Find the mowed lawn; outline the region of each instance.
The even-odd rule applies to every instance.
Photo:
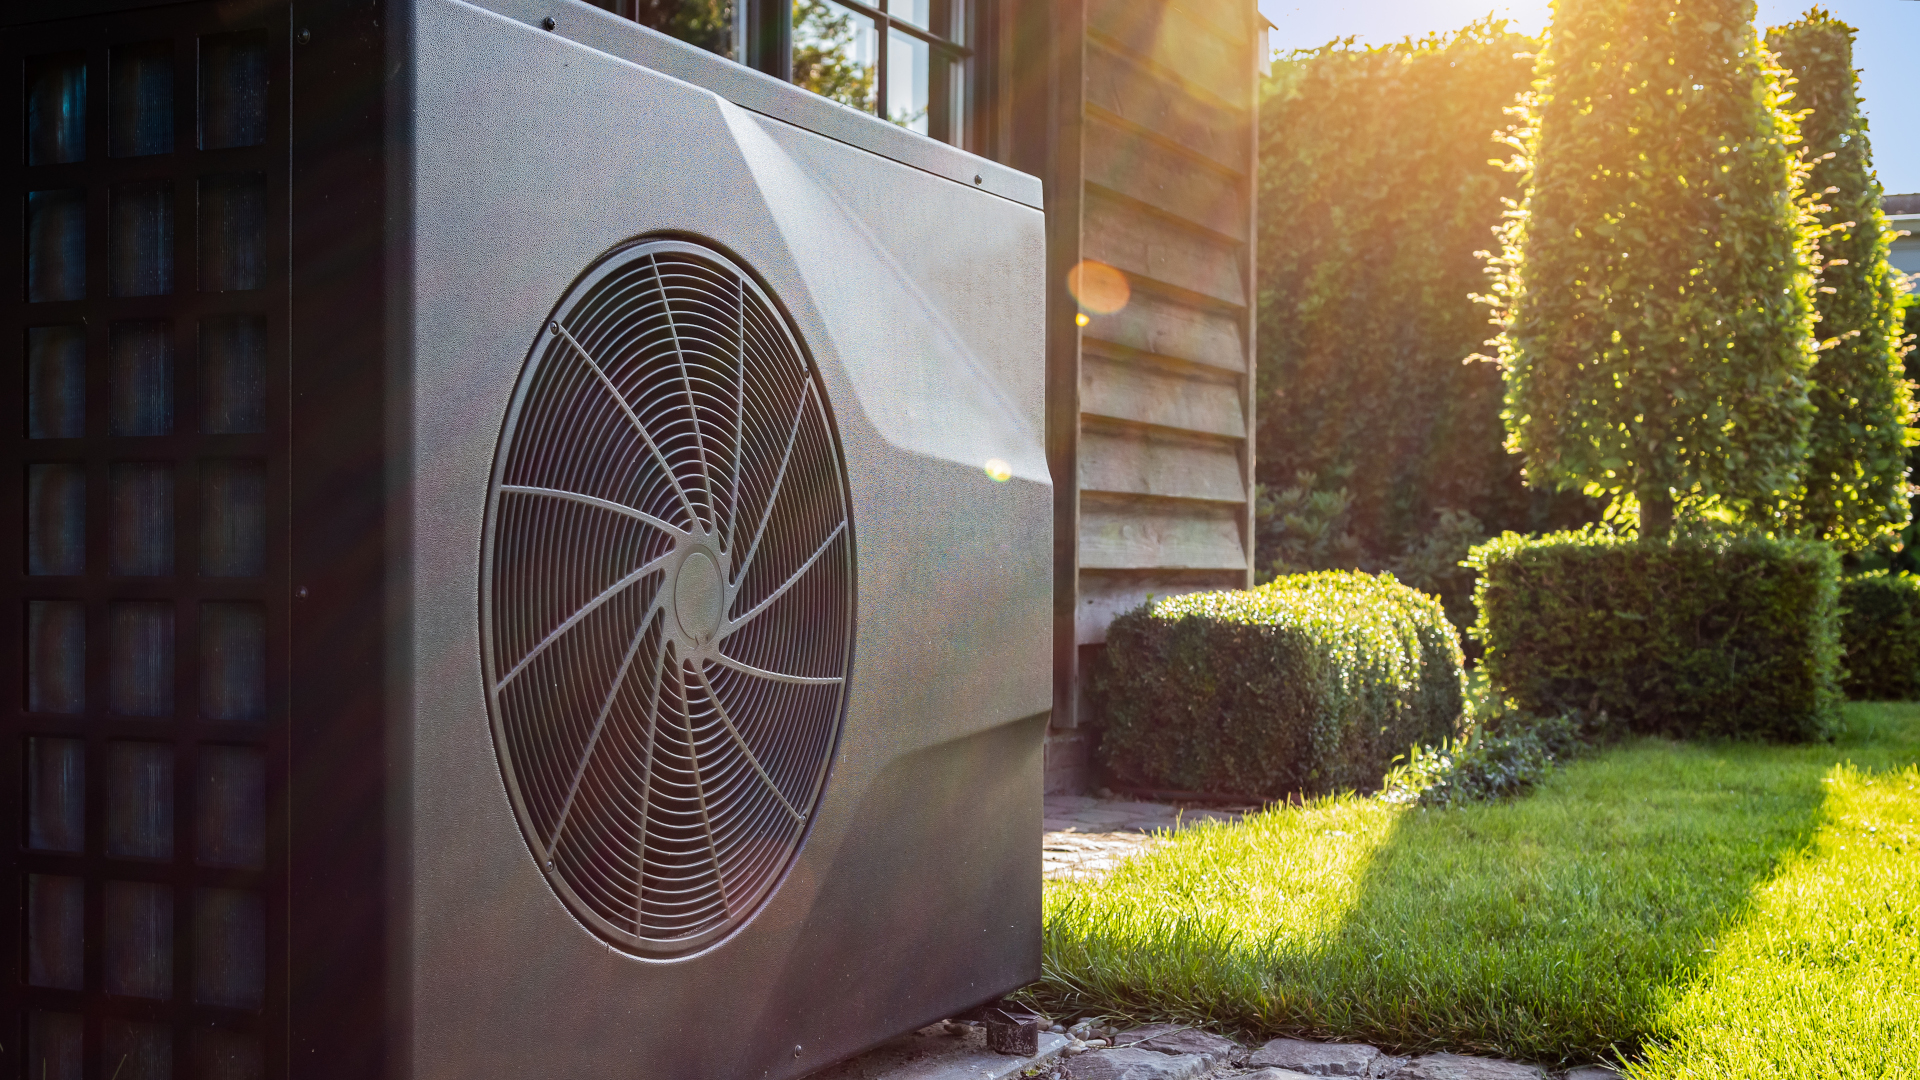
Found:
[[[1794,746],[1637,740],[1567,766],[1519,801],[1424,811],[1348,796],[1268,811],[1235,825],[1192,827],[1097,882],[1048,884],[1044,982],[1033,989],[1036,1002],[1057,1016],[1096,1014],[1178,1020],[1254,1037],[1285,1035],[1363,1040],[1398,1051],[1446,1049],[1557,1064],[1624,1060],[1631,1078],[1920,1077],[1920,705],[1849,705],[1849,732],[1831,744]]]

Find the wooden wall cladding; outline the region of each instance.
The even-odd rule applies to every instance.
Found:
[[[1081,59],[1085,78],[1078,125],[1079,255],[1123,270],[1132,289],[1128,305],[1115,312],[1086,311],[1078,349],[1078,559],[1073,633],[1077,645],[1098,644],[1113,616],[1155,594],[1248,585],[1252,573],[1251,506],[1252,254],[1256,12],[1251,0],[1085,0]]]
[[[1075,727],[1085,706],[1080,667],[1115,615],[1151,596],[1252,583],[1254,193],[1257,66],[1264,37],[1255,0],[979,0],[993,14],[994,112],[978,125],[994,137],[980,148],[1043,178],[1047,191],[1049,297],[1047,443],[1055,490],[1055,726]],[[1119,269],[1130,287],[1123,307],[1073,294],[1076,269],[1089,260]]]

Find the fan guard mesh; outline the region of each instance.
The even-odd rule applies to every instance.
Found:
[[[853,574],[851,525],[838,441],[815,374],[785,318],[750,276],[717,251],[677,240],[652,240],[621,249],[596,266],[569,292],[535,342],[503,429],[486,519],[482,611],[484,662],[500,764],[526,839],[552,885],[580,918],[613,943],[642,954],[679,955],[707,946],[750,918],[777,884],[803,841],[836,747],[849,660]]]

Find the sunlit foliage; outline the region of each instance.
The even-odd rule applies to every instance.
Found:
[[[1797,187],[1799,134],[1778,85],[1781,75],[1753,31],[1753,0],[1560,0],[1514,145],[1526,193],[1505,226],[1492,294],[1502,327],[1496,351],[1506,379],[1506,416],[1512,448],[1524,455],[1529,484],[1606,496],[1616,509],[1636,499],[1651,530],[1662,530],[1676,502],[1766,500],[1799,482],[1813,410],[1807,392],[1814,345],[1811,303],[1815,224]]]
[[[1805,187],[1817,203],[1821,281],[1814,300],[1821,319],[1814,330],[1823,343],[1813,369],[1810,393],[1815,409],[1803,482],[1779,505],[1785,527],[1834,541],[1844,548],[1858,550],[1909,521],[1905,439],[1912,402],[1904,379],[1900,297],[1905,279],[1887,264],[1892,235],[1880,203],[1883,192],[1872,170],[1866,118],[1860,112],[1852,53],[1853,28],[1817,7],[1799,21],[1767,31],[1766,42],[1793,77],[1791,109],[1801,110],[1802,155],[1811,165]]]
[[[1457,565],[1472,544],[1506,529],[1535,530],[1585,520],[1585,499],[1530,496],[1502,443],[1500,374],[1489,365],[1462,363],[1491,336],[1486,310],[1470,299],[1487,281],[1477,253],[1492,245],[1504,198],[1518,194],[1514,176],[1499,168],[1507,110],[1530,83],[1537,41],[1508,31],[1502,22],[1485,19],[1455,34],[1370,49],[1339,41],[1277,63],[1261,106],[1259,395],[1260,567],[1271,574],[1335,568],[1393,571],[1401,580],[1442,596],[1457,623],[1471,621],[1471,580]]]

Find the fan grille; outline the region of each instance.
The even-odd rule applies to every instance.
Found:
[[[527,842],[559,895],[595,931],[633,952],[675,956],[704,947],[749,919],[777,884],[804,839],[837,742],[848,667],[853,579],[851,524],[838,442],[817,378],[788,323],[753,279],[721,253],[680,240],[650,240],[605,258],[569,292],[535,342],[501,435],[488,511],[483,572],[483,653],[500,764]]]

